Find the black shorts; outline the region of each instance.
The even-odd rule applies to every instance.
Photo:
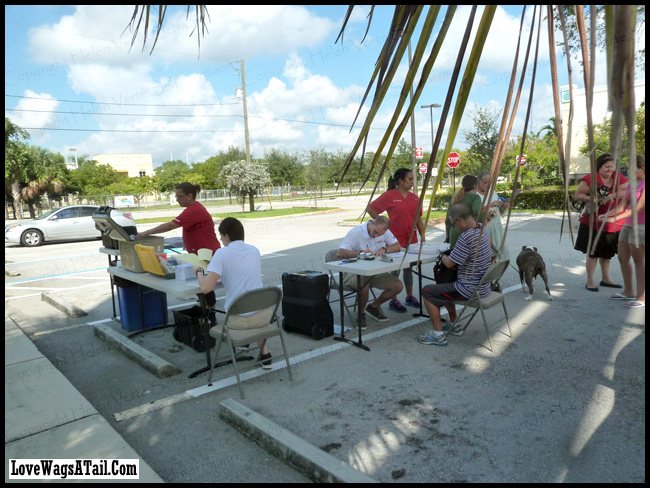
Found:
[[[595,250],[593,254],[590,254],[590,257],[610,259],[616,255],[618,250],[618,242],[619,232],[602,232],[600,236]],[[586,254],[588,250],[589,231],[590,227],[580,222],[578,233],[575,244],[574,249],[582,252]],[[597,230],[594,228],[592,239],[596,236]]]
[[[461,299],[465,299],[455,288],[453,283],[441,283],[443,284],[428,285],[423,288],[422,293],[422,298],[440,308],[448,304],[454,300]]]

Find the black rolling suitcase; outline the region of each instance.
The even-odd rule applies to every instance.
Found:
[[[288,332],[298,332],[309,335],[318,340],[333,335],[333,314],[327,298],[329,290],[329,278],[327,274],[316,271],[304,271],[292,273],[283,273],[282,277],[283,295],[282,305],[283,317],[283,329]]]

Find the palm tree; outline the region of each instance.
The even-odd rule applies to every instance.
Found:
[[[537,132],[536,136],[539,138],[541,133],[546,132],[544,135],[544,139],[547,139],[557,134],[557,125],[555,117],[551,117],[548,124],[544,126]]]

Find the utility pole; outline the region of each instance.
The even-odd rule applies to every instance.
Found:
[[[414,110],[411,116],[411,141],[412,145],[411,156],[412,162],[413,186],[413,191],[417,196],[418,192],[418,187],[417,183],[418,179],[418,165],[416,159],[415,151],[416,145],[415,123],[414,116]],[[409,69],[412,63],[411,44],[409,39],[408,47],[409,65]],[[410,92],[410,99],[412,103],[414,95],[413,87],[411,83]]]
[[[241,68],[242,89],[243,99],[244,120],[245,134],[246,161],[249,165],[251,161],[250,154],[250,147],[249,138],[248,119],[247,108],[246,91],[245,76],[244,63],[244,59],[240,60]]]

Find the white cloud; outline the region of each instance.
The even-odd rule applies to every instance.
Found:
[[[20,99],[14,110],[5,112],[5,116],[11,119],[14,123],[23,128],[49,128],[54,129],[59,127],[59,117],[54,113],[61,103],[48,93],[38,93],[26,89],[22,95],[27,98]],[[47,142],[51,138],[49,131],[37,130],[27,130],[30,134],[31,138],[30,142],[37,145],[41,145]]]

